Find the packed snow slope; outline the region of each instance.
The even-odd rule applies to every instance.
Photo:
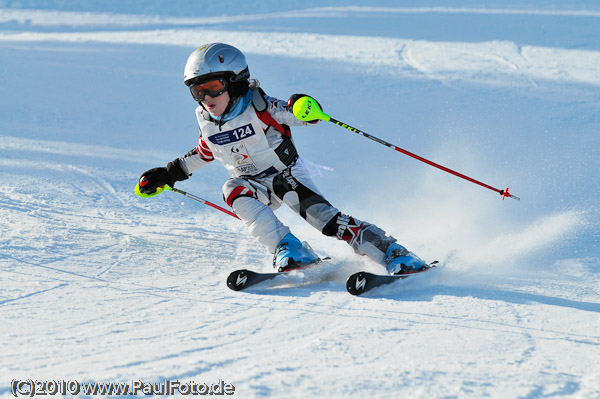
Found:
[[[598,197],[600,193],[600,8],[595,1],[476,2],[306,1],[216,2],[5,0],[0,2],[0,324],[0,397],[10,397],[14,379],[159,383],[166,380],[212,384],[222,380],[235,386],[235,398],[367,397],[372,398],[600,398],[600,266]],[[212,40],[230,43],[245,51],[252,74],[269,94],[283,99],[296,92],[314,95],[331,116],[412,152],[522,198],[518,202],[438,170],[329,123],[293,130],[302,157],[334,169],[313,177],[328,200],[346,212],[375,223],[426,260],[441,260],[442,268],[356,298],[345,293],[345,277],[358,270],[384,271],[337,241],[322,236],[289,210],[277,211],[287,225],[321,254],[332,256],[337,269],[326,278],[312,282],[298,276],[287,286],[235,293],[224,285],[228,273],[241,267],[270,271],[271,256],[247,234],[246,227],[233,218],[171,192],[146,200],[132,193],[141,172],[162,165],[194,148],[198,136],[193,101],[181,79],[188,53]],[[223,206],[220,189],[228,174],[215,163],[176,186]]]

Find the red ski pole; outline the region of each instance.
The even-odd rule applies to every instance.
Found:
[[[466,180],[501,194],[503,200],[508,197],[517,200],[521,199],[509,193],[509,188],[501,190],[493,187],[482,182],[448,168],[417,155],[385,141],[353,127],[341,122],[322,112],[315,100],[310,97],[302,97],[295,102],[293,108],[293,112],[296,117],[301,120],[305,120],[309,121],[319,119],[336,124],[362,136],[370,139],[411,157],[432,166]]]
[[[219,206],[211,202],[179,189],[172,187],[166,186],[164,187],[168,187],[167,189],[185,196],[199,202],[225,213],[235,218],[240,219],[235,213]]]
[[[139,191],[139,182],[136,186],[135,191],[136,194],[141,197],[152,197],[157,195],[161,193],[165,190],[173,191],[174,192],[185,196],[206,205],[218,210],[231,216],[237,219],[240,219],[235,213],[219,206],[209,201],[173,187],[166,185],[158,188],[155,193],[151,194],[145,194]]]

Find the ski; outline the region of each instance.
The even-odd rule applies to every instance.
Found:
[[[393,275],[376,274],[364,271],[358,272],[351,275],[346,282],[346,288],[349,293],[357,296],[369,291],[377,287],[393,283],[400,280],[405,279],[413,275],[425,272],[434,268],[438,261],[432,263],[426,268],[420,271],[407,274]]]
[[[231,273],[230,274],[227,279],[227,286],[234,291],[240,291],[261,283],[261,282],[271,280],[279,276],[284,276],[293,271],[310,269],[330,260],[329,256],[324,258],[320,258],[313,262],[297,267],[295,267],[276,272],[257,272],[245,269],[236,270]]]

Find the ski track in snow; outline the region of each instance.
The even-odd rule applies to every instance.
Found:
[[[0,395],[9,397],[12,378],[129,382],[133,380],[155,383],[167,379],[213,383],[221,379],[236,385],[235,398],[291,397],[534,398],[600,398],[600,300],[599,259],[588,246],[597,237],[598,211],[588,197],[560,206],[548,200],[537,203],[535,187],[521,203],[500,202],[492,193],[475,194],[456,180],[446,181],[437,171],[411,178],[413,164],[400,163],[390,172],[402,175],[402,187],[386,187],[387,200],[382,205],[380,185],[375,185],[378,199],[355,198],[341,182],[332,180],[330,191],[341,202],[382,223],[417,253],[442,260],[443,267],[356,298],[345,293],[344,278],[357,270],[382,271],[380,267],[355,256],[344,244],[324,237],[285,212],[281,217],[319,252],[332,256],[339,270],[315,281],[303,275],[276,289],[262,286],[248,292],[234,293],[225,287],[225,278],[235,268],[270,270],[270,256],[246,234],[241,222],[169,192],[151,200],[136,198],[132,187],[141,172],[184,154],[140,144],[133,150],[120,131],[101,131],[115,143],[103,146],[83,117],[70,115],[58,119],[61,130],[45,130],[44,122],[53,121],[42,108],[26,109],[14,115],[4,111],[0,130],[0,310],[2,349],[0,356]],[[65,87],[53,86],[59,103],[79,96],[66,83],[89,64],[60,51],[82,54],[96,46],[123,45],[134,54],[147,47],[168,59],[170,47],[193,48],[208,41],[230,42],[247,52],[257,70],[284,69],[300,61],[313,78],[312,86],[335,87],[338,77],[317,77],[333,66],[352,79],[346,94],[357,98],[374,89],[370,82],[408,81],[398,90],[425,95],[412,100],[443,120],[431,100],[440,82],[448,95],[442,108],[454,101],[477,112],[476,102],[485,102],[490,90],[513,93],[524,105],[535,96],[545,108],[533,117],[571,123],[587,153],[577,153],[577,159],[596,159],[591,172],[580,164],[546,165],[554,176],[574,168],[565,181],[589,177],[591,192],[597,179],[597,130],[589,116],[597,113],[600,51],[531,45],[504,40],[463,42],[349,35],[350,29],[334,34],[313,33],[322,22],[335,23],[340,17],[391,14],[496,16],[588,18],[597,22],[600,12],[592,10],[426,7],[407,8],[339,6],[267,14],[183,18],[113,13],[0,9],[0,44],[7,73],[20,69],[30,53],[57,54],[58,65],[43,63],[41,67],[63,72]],[[306,30],[296,33],[222,28],[227,24],[267,23],[281,18]],[[214,166],[199,183],[181,183],[220,204],[220,177]],[[101,92],[113,76],[96,72],[94,92],[111,112],[113,98]],[[548,156],[571,151],[566,140],[553,141],[562,131],[530,139],[552,143]],[[150,126],[138,119],[128,134],[138,136],[138,143],[156,143]],[[123,86],[130,77],[112,56],[110,46],[97,50],[107,55],[103,68],[122,76]],[[494,158],[479,174],[497,177],[515,169]],[[348,139],[333,153],[370,153],[363,141]],[[161,71],[144,74],[144,89],[164,83]],[[383,132],[392,116],[373,105],[366,112],[377,116]],[[537,175],[520,180],[521,188],[555,183]],[[468,167],[481,161],[466,150],[460,160],[444,153],[452,161]],[[461,141],[461,123],[477,125],[479,119],[461,121],[457,112],[450,124]],[[42,136],[19,137],[24,119]],[[120,85],[107,87],[113,96],[127,98],[129,93]],[[333,159],[338,179],[348,179],[343,163]],[[144,103],[148,113],[170,118],[167,113]],[[376,147],[375,157],[395,157]],[[415,196],[398,191],[412,184]],[[130,114],[140,107],[134,102],[125,106]],[[515,147],[528,145],[514,135]],[[272,81],[284,82],[274,70]],[[371,168],[372,175],[389,173]]]
[[[575,83],[600,85],[600,78],[594,65],[600,64],[600,52],[592,51],[524,46],[520,48],[511,42],[497,41],[478,43],[434,42],[404,39],[293,33],[295,34],[278,33],[275,41],[271,32],[229,31],[198,29],[167,29],[135,32],[111,32],[41,33],[37,32],[15,33],[0,33],[0,42],[49,42],[143,44],[176,45],[189,48],[201,43],[219,40],[246,49],[246,53],[271,56],[275,55],[305,59],[339,62],[362,67],[385,74],[392,70],[394,75],[409,78],[423,78],[444,81],[456,81],[503,86],[526,86],[536,79],[553,82]],[[261,44],[269,40],[272,44],[267,47]]]
[[[13,22],[35,26],[64,26],[68,27],[111,26],[178,25],[213,25],[225,23],[235,23],[245,21],[256,21],[280,18],[305,18],[309,19],[344,18],[353,13],[360,14],[381,13],[406,14],[425,14],[429,13],[442,14],[516,15],[521,16],[551,16],[600,18],[600,11],[588,10],[530,9],[472,8],[462,7],[413,7],[409,8],[395,7],[340,6],[342,7],[319,7],[283,12],[254,14],[250,15],[226,16],[197,18],[169,17],[157,15],[132,15],[110,12],[82,12],[45,10],[0,9],[0,23],[9,23]]]

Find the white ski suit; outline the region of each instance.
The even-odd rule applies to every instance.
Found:
[[[238,116],[227,122],[219,124],[200,105],[196,110],[200,131],[199,145],[179,160],[182,169],[189,175],[216,159],[220,161],[232,176],[223,186],[224,200],[246,224],[254,237],[274,254],[278,244],[290,231],[272,212],[284,203],[301,216],[310,224],[327,236],[333,236],[346,241],[360,254],[367,255],[380,264],[387,248],[395,239],[385,236],[385,232],[376,226],[343,214],[326,200],[314,184],[302,162],[298,162],[298,155],[291,136],[289,126],[305,126],[309,123],[298,120],[282,101],[265,95],[262,90],[252,89],[253,100],[251,105]]]

